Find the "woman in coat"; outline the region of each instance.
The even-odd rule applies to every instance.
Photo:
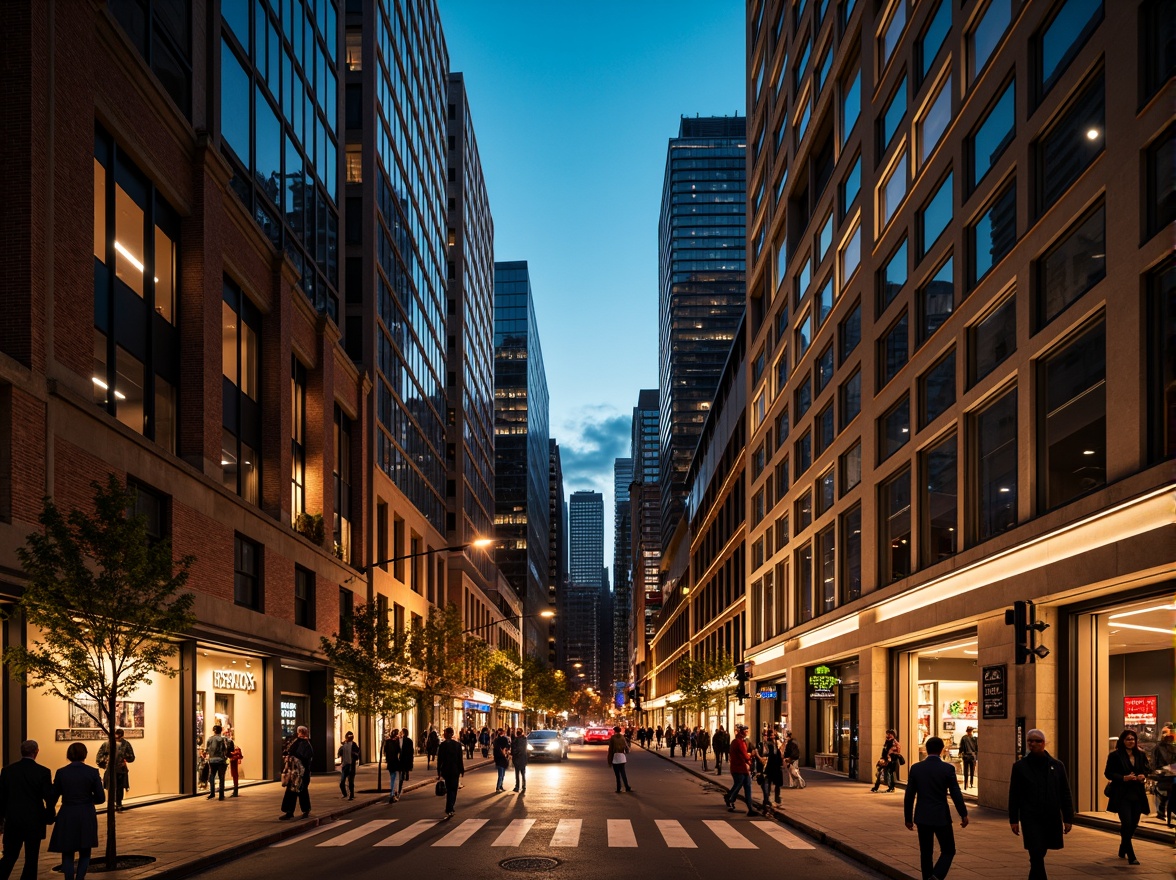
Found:
[[[1150,812],[1149,805],[1144,783],[1149,771],[1149,763],[1145,754],[1138,748],[1137,735],[1134,730],[1126,729],[1120,733],[1115,749],[1108,755],[1103,775],[1109,780],[1109,801],[1107,810],[1118,814],[1121,823],[1119,857],[1128,859],[1130,865],[1139,865],[1133,849],[1132,837],[1139,824],[1141,816]]]
[[[757,751],[764,763],[764,780],[762,787],[764,797],[763,802],[763,812],[767,814],[769,806],[769,796],[774,785],[774,801],[777,806],[781,804],[781,789],[784,784],[784,757],[780,745],[777,732],[769,729],[757,747]]]
[[[61,799],[48,850],[62,854],[62,871],[66,880],[84,880],[89,866],[92,849],[98,846],[98,827],[95,805],[105,802],[105,793],[102,778],[98,770],[84,763],[88,752],[85,743],[75,742],[68,747],[66,756],[70,763],[56,771],[54,786],[54,795]],[[74,859],[74,853],[78,854],[76,869]]]
[[[428,767],[437,756],[440,743],[440,739],[435,729],[429,729],[426,739],[426,747],[427,765]]]
[[[398,797],[402,794],[403,788],[414,766],[414,745],[407,728],[402,728],[400,742],[401,740],[398,788],[397,793]]]
[[[483,759],[484,758],[488,757],[491,740],[490,733],[488,727],[484,726],[478,736],[478,743],[481,749]]]

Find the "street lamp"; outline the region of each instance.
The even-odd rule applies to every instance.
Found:
[[[495,542],[490,538],[479,538],[472,541],[460,544],[437,548],[431,548],[406,554],[402,554],[373,562],[358,568],[358,574],[367,576],[373,569],[389,564],[417,557],[430,555],[440,552],[457,552],[472,548],[486,548]],[[353,575],[346,579],[348,583],[357,576]]]

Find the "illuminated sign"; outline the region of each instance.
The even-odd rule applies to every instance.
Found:
[[[256,684],[253,672],[241,672],[225,670],[214,670],[212,674],[213,678],[213,688],[224,690],[237,690],[249,692],[256,690]]]
[[[834,688],[840,683],[840,679],[833,675],[831,670],[828,666],[822,665],[815,668],[812,674],[808,675],[809,699],[835,699]]]
[[[756,695],[757,699],[777,699],[778,695],[778,690],[774,687],[760,687]]]
[[[987,719],[1007,719],[1008,704],[1007,691],[1007,664],[996,665],[983,667],[982,676],[983,691],[982,696],[982,718]]]
[[[1126,726],[1143,725],[1157,725],[1158,705],[1158,696],[1124,696],[1124,717]]]

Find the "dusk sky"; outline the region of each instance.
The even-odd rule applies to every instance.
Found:
[[[630,418],[640,389],[657,387],[658,220],[668,138],[677,136],[680,115],[745,115],[745,4],[739,0],[702,0],[576,3],[511,0],[438,0],[452,71],[464,73],[494,223],[496,260],[528,260],[551,401],[551,433],[561,447],[566,493],[589,488],[605,494],[605,560],[612,566],[613,459],[629,455]]]

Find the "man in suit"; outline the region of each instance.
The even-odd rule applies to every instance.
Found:
[[[921,875],[926,880],[945,880],[956,851],[950,812],[947,800],[949,793],[961,820],[961,829],[968,826],[967,810],[953,766],[940,758],[945,744],[941,738],[933,736],[925,741],[927,758],[911,767],[904,800],[904,814],[906,829],[914,831],[917,824],[920,849]],[[934,842],[939,840],[940,858],[932,865]]]
[[[8,880],[22,847],[26,853],[20,880],[37,880],[40,844],[46,835],[46,825],[54,821],[55,798],[52,788],[52,777],[49,769],[36,763],[39,747],[37,741],[27,740],[20,744],[21,760],[7,766],[0,772],[0,820],[3,824],[3,855],[0,859],[0,880]]]
[[[446,787],[445,819],[454,817],[456,797],[460,782],[460,777],[464,775],[464,765],[461,746],[454,738],[454,732],[452,726],[444,729],[444,739],[439,745],[437,751],[437,780],[444,780]]]

